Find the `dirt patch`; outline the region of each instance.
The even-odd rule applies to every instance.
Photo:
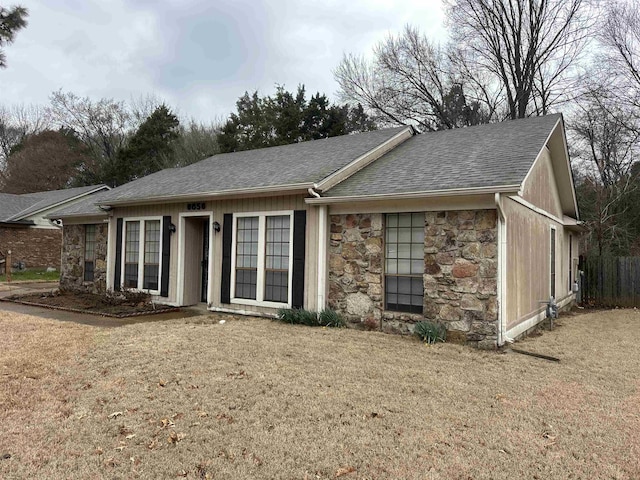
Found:
[[[127,292],[108,295],[101,295],[89,293],[70,292],[58,290],[53,292],[35,293],[24,295],[7,297],[6,300],[18,303],[82,313],[96,314],[110,317],[123,318],[133,316],[170,312],[179,310],[178,308],[156,304],[151,301],[149,296],[145,294]]]

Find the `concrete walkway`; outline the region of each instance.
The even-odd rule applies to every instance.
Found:
[[[86,313],[77,313],[19,304],[3,300],[4,298],[15,295],[22,295],[41,292],[49,292],[58,288],[58,282],[27,282],[23,283],[0,283],[0,311],[7,311],[36,316],[49,319],[65,321],[101,327],[115,327],[139,323],[160,321],[192,317],[209,313],[204,307],[195,307],[183,308],[179,311],[153,315],[148,315],[125,318],[114,318]]]

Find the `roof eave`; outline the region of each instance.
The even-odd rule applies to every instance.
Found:
[[[10,218],[10,220],[20,220],[40,213],[47,210],[54,209],[71,201],[76,200],[100,191],[103,190],[108,190],[111,188],[106,185],[101,185],[93,189],[78,195],[69,198],[64,200],[23,215],[20,214],[29,208],[25,209]]]
[[[455,189],[396,193],[333,197],[308,198],[304,199],[307,204],[312,204],[321,205],[343,203],[359,201],[370,201],[394,199],[409,199],[432,198],[454,196],[477,195],[501,193],[510,194],[517,194],[520,188],[520,184],[510,185],[482,187],[461,188]]]
[[[242,196],[271,196],[279,194],[287,194],[306,193],[308,189],[314,187],[314,182],[306,183],[283,185],[278,185],[267,187],[256,187],[240,189],[226,190],[215,192],[201,192],[185,194],[148,197],[133,199],[107,200],[96,203],[96,205],[103,206],[133,206],[159,202],[166,203],[175,203],[183,201],[196,200],[218,200]]]

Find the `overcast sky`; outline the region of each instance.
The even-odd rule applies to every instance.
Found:
[[[299,84],[305,84],[308,93],[323,92],[333,99],[338,87],[333,78],[332,71],[345,53],[370,54],[373,45],[390,33],[399,33],[407,22],[416,25],[429,36],[436,39],[443,37],[443,15],[440,0],[383,1],[373,0],[312,1],[276,0],[18,0],[11,2],[0,0],[6,6],[15,2],[29,9],[28,27],[18,33],[15,43],[6,48],[8,68],[0,71],[0,104],[29,103],[46,104],[51,92],[60,89],[96,99],[104,97],[126,100],[152,94],[164,100],[181,115],[207,122],[226,117],[235,107],[236,99],[246,91],[258,90],[263,95],[272,94],[277,83],[292,91]]]

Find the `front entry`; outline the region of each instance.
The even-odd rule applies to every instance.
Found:
[[[210,245],[210,216],[183,216],[183,270],[182,305],[192,305],[201,302],[208,302]]]
[[[208,219],[204,219],[202,228],[203,232],[203,239],[201,251],[202,251],[201,270],[201,296],[200,301],[207,303],[208,287],[208,276],[209,254],[209,242],[210,228]]]

